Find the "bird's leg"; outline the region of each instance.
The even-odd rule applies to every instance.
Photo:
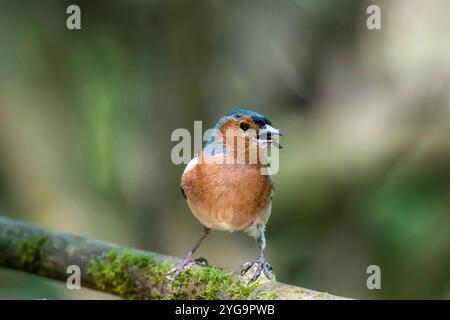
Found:
[[[255,272],[248,282],[247,285],[257,280],[260,276],[263,271],[265,275],[269,280],[273,277],[270,272],[272,268],[270,264],[266,262],[265,258],[263,253],[266,245],[264,229],[264,225],[257,225],[257,236],[256,238],[258,247],[260,251],[260,254],[256,260],[252,262],[248,262],[243,265],[243,269],[241,271],[242,276],[246,274],[255,264],[256,268]]]
[[[205,238],[206,238],[210,231],[210,229],[206,227],[204,227],[203,235],[201,237],[198,241],[193,248],[187,255],[183,262],[181,263],[176,267],[168,272],[168,276],[171,276],[171,283],[173,284],[177,276],[182,272],[188,269],[194,264],[199,263],[203,263],[207,264],[207,260],[203,258],[193,259],[193,255],[200,245]]]

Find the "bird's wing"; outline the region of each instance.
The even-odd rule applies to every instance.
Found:
[[[183,180],[183,176],[189,171],[193,169],[195,165],[197,165],[199,160],[198,156],[194,156],[187,165],[183,173],[182,178]],[[185,199],[187,199],[186,194],[182,186],[180,186],[182,195]]]

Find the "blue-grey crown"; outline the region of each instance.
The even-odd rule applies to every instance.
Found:
[[[225,152],[225,147],[221,143],[217,143],[216,139],[217,133],[220,129],[224,122],[231,117],[238,119],[243,116],[250,116],[254,122],[262,126],[267,125],[265,124],[271,125],[271,121],[264,116],[254,111],[246,109],[235,109],[226,114],[219,119],[214,128],[216,132],[214,132],[209,140],[205,145],[207,151],[213,153],[220,153]]]
[[[267,118],[261,114],[251,110],[243,109],[235,109],[226,114],[222,117],[220,118],[215,127],[216,129],[220,129],[220,128],[225,120],[231,117],[238,119],[243,116],[247,116],[251,117],[254,122],[259,125],[262,126],[267,125],[265,124],[271,125],[271,121]]]

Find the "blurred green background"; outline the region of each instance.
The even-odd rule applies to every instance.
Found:
[[[203,120],[204,129],[212,127],[219,116],[236,107],[246,107],[264,114],[285,133],[279,173],[275,176],[276,190],[272,213],[267,229],[267,256],[280,281],[354,298],[450,298],[450,41],[450,1],[398,0],[394,1],[322,0],[274,1],[128,1],[4,1],[0,1],[0,214],[52,228],[171,255],[184,256],[202,230],[179,193],[179,180],[184,167],[172,164],[170,135],[175,128],[193,129],[193,120]],[[0,269],[0,298],[114,298],[90,290],[68,291],[64,284],[9,270]],[[234,270],[258,254],[254,241],[245,234],[214,232],[197,252],[212,264]],[[366,29],[367,5],[378,4],[382,11],[382,31]],[[381,266],[382,290],[366,289],[366,267],[372,264]],[[82,12],[80,32],[66,29],[67,5],[78,4]]]

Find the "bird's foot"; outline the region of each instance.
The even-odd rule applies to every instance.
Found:
[[[252,277],[251,276],[247,282],[247,285],[252,283],[255,281],[263,274],[265,275],[267,279],[272,280],[274,277],[272,273],[272,266],[268,263],[266,261],[264,256],[260,255],[254,262],[248,262],[243,265],[241,272],[241,276],[245,276],[250,269],[252,269],[252,267],[256,266],[256,268]]]
[[[193,259],[192,251],[191,253],[190,251],[184,260],[184,261],[171,270],[167,273],[167,276],[171,277],[171,284],[173,284],[176,279],[181,273],[182,272],[188,270],[192,265],[196,264],[203,265],[207,266],[208,264],[207,260],[204,258],[200,257],[196,259]]]

